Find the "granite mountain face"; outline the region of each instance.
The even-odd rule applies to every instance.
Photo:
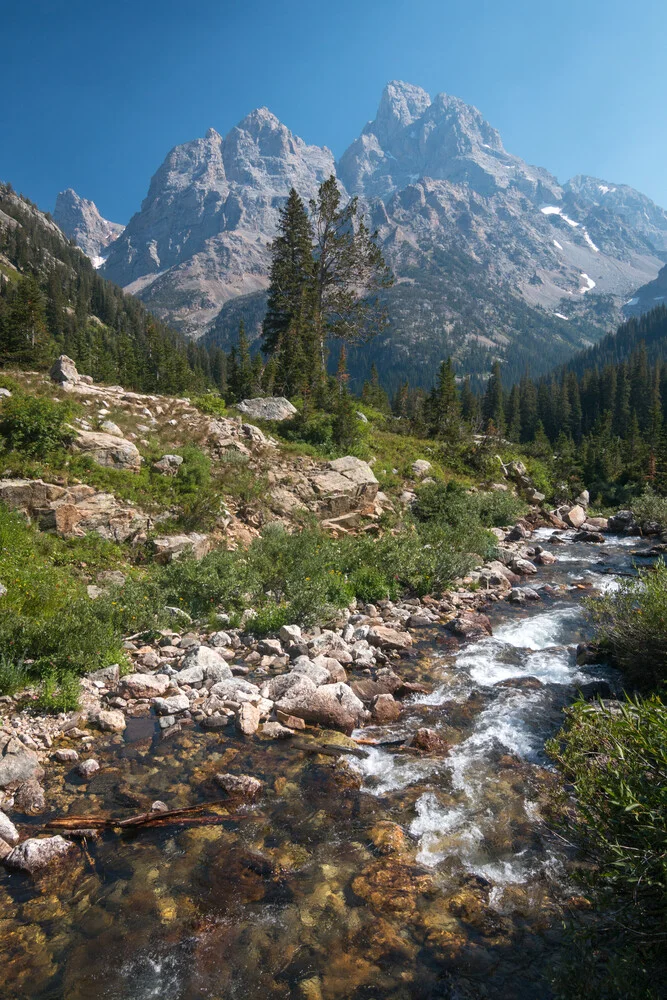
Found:
[[[67,237],[73,240],[93,262],[97,268],[103,264],[107,247],[120,236],[124,228],[122,224],[114,223],[103,218],[92,201],[82,198],[71,188],[58,194],[53,215],[54,220]]]
[[[223,138],[212,128],[204,137],[174,148],[153,178],[145,201],[110,251],[102,273],[138,296],[157,314],[190,335],[197,336],[206,330],[227,300],[266,288],[269,258],[267,248],[275,233],[280,208],[293,186],[306,199],[314,196],[320,183],[335,171],[333,156],[328,149],[308,145],[293,134],[264,107],[252,112]]]
[[[305,144],[266,109],[255,110],[223,138],[211,128],[205,137],[174,148],[155,175],[141,209],[104,253],[103,274],[140,297],[158,315],[187,333],[228,345],[243,314],[253,334],[259,328],[268,273],[268,244],[274,235],[279,210],[292,185],[307,201],[324,178],[335,172],[346,195],[358,195],[398,279],[389,296],[393,325],[381,341],[353,353],[352,362],[362,370],[371,359],[427,384],[444,353],[452,353],[474,371],[487,371],[491,355],[539,370],[557,363],[578,347],[596,339],[619,317],[622,305],[637,288],[655,279],[667,256],[667,212],[631,188],[580,175],[562,186],[546,169],[531,166],[505,150],[499,134],[476,109],[446,93],[432,98],[419,87],[394,81],[384,89],[377,114],[335,164],[330,150]]]

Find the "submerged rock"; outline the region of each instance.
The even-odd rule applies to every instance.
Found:
[[[238,797],[252,802],[260,793],[262,786],[262,782],[258,779],[246,774],[236,775],[228,773],[218,773],[215,777],[216,783],[228,793],[232,797]]]
[[[57,835],[49,838],[31,838],[16,846],[4,859],[5,866],[11,869],[19,870],[31,874],[62,861],[74,847],[73,843]]]

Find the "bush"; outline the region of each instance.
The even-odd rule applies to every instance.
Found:
[[[419,489],[413,511],[415,518],[421,522],[434,522],[452,527],[470,526],[499,527],[512,523],[527,510],[526,505],[510,492],[469,492],[459,483],[452,481],[446,484],[438,483],[427,484]]]
[[[667,813],[667,708],[657,694],[645,699],[639,697],[607,706],[580,701],[568,710],[565,729],[546,748],[573,788],[575,804],[569,807],[565,795],[558,805],[568,837],[580,845],[586,863],[579,873],[581,879],[597,891],[602,921],[592,945],[567,972],[580,981],[582,993],[571,988],[559,995],[571,997],[657,997],[650,986],[661,979],[655,976],[655,965],[660,964],[667,910],[667,849],[664,820]],[[653,977],[646,971],[654,967]]]
[[[595,630],[595,636],[614,664],[624,671],[629,681],[640,689],[655,688],[667,679],[667,567],[662,559],[653,567],[640,571],[639,578],[622,580],[618,589],[586,602],[587,611]]]
[[[4,399],[0,413],[0,435],[4,440],[6,450],[15,451],[34,458],[44,458],[52,451],[63,448],[73,440],[73,432],[67,427],[67,423],[71,418],[75,409],[70,402],[54,402],[46,398],[19,395]]]
[[[12,657],[3,652],[0,655],[0,695],[12,695],[26,687],[29,682],[29,671],[23,657]]]
[[[397,581],[388,579],[385,573],[370,565],[360,567],[351,573],[349,582],[356,598],[364,603],[373,603],[379,600],[396,597],[398,590]]]
[[[651,522],[656,522],[667,529],[667,497],[661,496],[647,486],[642,495],[632,501],[631,505],[633,513],[637,521],[642,525]]]
[[[226,406],[225,401],[219,394],[211,392],[204,395],[193,398],[192,403],[203,413],[209,415],[222,417],[226,415]]]
[[[50,672],[42,679],[38,698],[35,704],[37,710],[46,714],[76,711],[79,707],[80,687],[79,681],[74,674],[67,672],[59,676],[54,672]]]

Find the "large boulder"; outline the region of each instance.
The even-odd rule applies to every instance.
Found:
[[[4,863],[8,868],[32,874],[63,860],[74,847],[73,843],[57,835],[49,838],[30,838],[17,846],[4,858]]]
[[[586,522],[587,515],[585,509],[578,504],[565,513],[564,518],[565,522],[571,527],[578,529]]]
[[[74,360],[63,354],[56,359],[50,371],[50,376],[53,381],[61,385],[68,383],[73,385],[79,383],[81,378],[78,372]]]
[[[316,474],[311,480],[314,491],[320,498],[320,511],[335,517],[361,506],[365,507],[373,504],[378,492],[379,484],[370,467],[367,463],[353,456],[346,456],[327,463],[327,471]]]
[[[288,690],[277,706],[283,712],[301,718],[305,721],[341,731],[349,735],[365,717],[364,705],[348,685],[341,683],[330,684],[316,687],[311,682],[312,690],[299,694],[295,688]]]
[[[179,682],[188,675],[183,672],[195,669],[201,669],[201,680],[206,679],[218,682],[232,678],[232,671],[225,659],[214,649],[206,646],[195,646],[188,650],[181,663],[181,667],[178,677]]]
[[[250,399],[244,399],[236,408],[241,412],[256,419],[283,421],[292,418],[297,412],[296,408],[284,397],[261,397]]]
[[[156,538],[152,542],[155,553],[155,560],[163,565],[179,559],[186,555],[190,555],[198,561],[204,558],[210,550],[211,544],[209,536],[195,532],[187,534],[167,536]]]
[[[165,694],[169,687],[171,682],[170,678],[165,674],[133,673],[123,677],[120,682],[121,693],[127,698],[148,698],[159,697]]]
[[[11,846],[15,846],[19,840],[19,835],[17,830],[12,821],[8,818],[4,812],[0,811],[0,839]]]
[[[97,465],[131,471],[139,471],[142,461],[140,453],[134,444],[124,438],[100,432],[77,430],[77,435],[73,447],[84,454],[90,456]]]
[[[445,628],[460,638],[468,640],[477,640],[492,634],[492,627],[490,621],[486,615],[474,612],[463,612],[452,619],[445,624]]]
[[[0,789],[17,786],[31,779],[38,779],[42,777],[44,772],[37,755],[22,744],[19,740],[7,733],[0,732]]]
[[[411,647],[413,641],[409,632],[404,632],[385,626],[375,626],[368,633],[368,642],[373,645],[382,649],[395,650],[400,651]]]

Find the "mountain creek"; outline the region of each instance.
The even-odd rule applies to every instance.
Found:
[[[318,731],[327,753],[308,752],[310,736],[268,740],[233,731],[161,730],[156,716],[131,719],[123,734],[108,734],[94,752],[102,767],[87,783],[62,770],[47,770],[44,781],[48,811],[21,824],[40,832],[48,821],[65,815],[127,817],[157,799],[173,810],[208,804],[191,822],[174,818],[154,827],[115,829],[79,840],[67,863],[35,877],[2,870],[0,877],[0,961],[3,997],[37,1000],[126,1000],[220,998],[307,1000],[407,1000],[411,998],[549,998],[550,969],[565,946],[563,919],[575,909],[585,914],[590,905],[568,877],[576,852],[555,830],[549,803],[559,781],[544,751],[545,741],[560,729],[563,709],[583,690],[589,697],[614,691],[618,678],[605,664],[576,666],[576,645],[589,637],[580,600],[615,584],[616,575],[634,572],[633,552],[649,546],[642,538],[611,536],[601,545],[573,541],[574,532],[565,532],[554,564],[543,567],[530,583],[540,599],[514,606],[503,600],[486,607],[494,634],[464,644],[438,625],[415,633],[417,656],[399,662],[402,676],[430,688],[403,701],[399,720],[354,731],[356,743],[336,733]],[[261,780],[262,791],[253,804],[222,799],[213,775],[225,770]],[[408,741],[420,729],[429,731],[431,743],[418,749]],[[532,540],[547,544],[553,529],[535,531]]]

